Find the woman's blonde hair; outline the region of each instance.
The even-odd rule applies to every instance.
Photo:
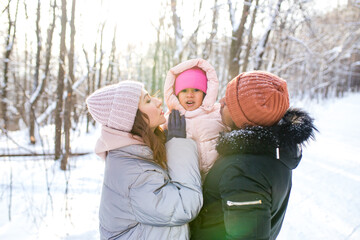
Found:
[[[166,137],[163,131],[159,126],[153,132],[148,124],[149,120],[148,116],[142,112],[138,108],[136,115],[133,127],[132,128],[131,133],[138,136],[142,138],[145,144],[150,147],[153,152],[153,161],[160,165],[163,169],[167,169],[167,164],[166,151],[165,147]]]

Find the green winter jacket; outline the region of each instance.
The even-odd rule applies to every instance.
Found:
[[[191,224],[191,239],[195,240],[202,239],[210,240],[233,239],[276,239],[285,216],[291,190],[292,170],[296,168],[301,158],[301,144],[313,137],[315,128],[312,120],[307,113],[294,109],[288,111],[283,118],[277,125],[270,127],[264,127],[256,126],[230,132],[222,135],[219,140],[217,147],[220,157],[215,163],[205,180],[203,188],[204,205],[199,215]]]

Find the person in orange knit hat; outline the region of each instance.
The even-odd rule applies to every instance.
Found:
[[[221,106],[221,115],[223,123],[233,130],[230,132],[221,134],[216,147],[219,154],[219,158],[210,170],[203,185],[204,205],[199,215],[191,224],[191,239],[209,239],[276,239],[280,231],[285,215],[290,195],[292,176],[292,170],[296,168],[302,157],[301,145],[313,138],[316,130],[311,117],[304,110],[290,108],[289,97],[286,81],[271,73],[260,71],[243,72],[227,84],[225,97],[220,100]]]

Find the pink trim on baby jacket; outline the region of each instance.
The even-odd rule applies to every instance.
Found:
[[[220,112],[220,103],[215,103],[217,98],[219,84],[215,69],[206,60],[200,59],[190,59],[192,60],[185,61],[170,69],[165,80],[164,91],[164,99],[169,111],[164,115],[168,116],[172,109],[179,110],[181,114],[184,114],[186,119],[187,137],[194,139],[197,144],[199,153],[200,169],[203,176],[208,172],[217,158],[218,154],[215,148],[219,132],[227,130],[226,126],[222,123]],[[205,71],[208,80],[207,85],[207,93],[201,106],[197,109],[193,111],[186,111],[181,105],[177,97],[176,97],[174,88],[176,76],[181,72],[194,67],[198,67]]]

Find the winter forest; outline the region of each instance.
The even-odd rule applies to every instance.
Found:
[[[220,83],[219,98],[224,96],[226,84],[241,72],[253,70],[264,70],[272,72],[287,80],[292,101],[317,113],[319,117],[327,115],[324,109],[318,110],[315,106],[329,106],[339,101],[350,102],[352,107],[348,114],[359,111],[360,71],[360,0],[175,0],[103,0],[99,1],[71,0],[0,0],[0,91],[1,97],[0,116],[0,239],[98,239],[98,225],[97,214],[104,163],[92,153],[99,127],[86,111],[85,97],[100,87],[128,79],[142,81],[150,93],[162,98],[165,77],[170,68],[183,61],[194,58],[203,58],[210,62],[216,70]],[[360,236],[360,217],[355,218],[345,209],[347,214],[344,220],[353,219],[348,225],[329,221],[333,216],[320,217],[309,233],[312,238],[305,232],[305,225],[296,230],[296,224],[306,224],[306,219],[315,219],[309,203],[304,211],[289,209],[281,239],[354,239]],[[350,185],[355,183],[360,188],[359,162],[349,167],[352,178]],[[350,159],[358,158],[360,142],[343,138],[354,147],[347,152]],[[326,228],[341,228],[340,233],[333,230],[324,235],[317,227],[325,223]],[[317,151],[310,152],[309,157],[317,158],[320,150],[325,152],[330,148],[321,144]],[[294,202],[307,199],[295,192]],[[294,177],[294,189],[296,180],[302,181],[300,175]],[[339,198],[336,203],[344,201]]]

